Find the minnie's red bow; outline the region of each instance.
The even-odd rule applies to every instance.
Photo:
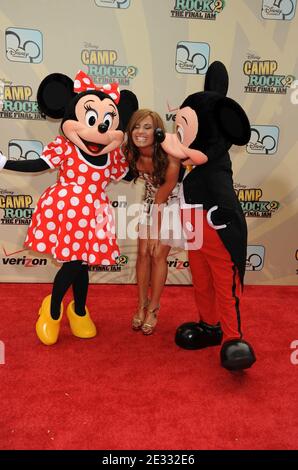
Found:
[[[115,83],[107,84],[99,86],[96,86],[88,75],[84,72],[80,70],[77,74],[75,78],[74,85],[74,93],[78,93],[90,90],[94,90],[101,91],[110,96],[117,105],[120,99],[120,95],[119,84]]]

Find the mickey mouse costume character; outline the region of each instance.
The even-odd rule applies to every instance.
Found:
[[[7,161],[4,156],[0,156],[0,168],[23,172],[35,172],[58,168],[59,172],[57,182],[43,192],[36,206],[25,242],[27,248],[43,253],[49,253],[58,261],[63,263],[55,278],[52,293],[43,300],[36,325],[36,332],[41,342],[47,345],[55,344],[58,339],[63,310],[62,298],[72,284],[74,299],[68,306],[66,312],[72,332],[76,337],[89,338],[96,336],[96,328],[90,316],[86,303],[89,280],[88,275],[88,265],[106,265],[115,264],[119,251],[116,240],[113,216],[105,190],[109,181],[122,179],[128,171],[128,165],[119,148],[123,141],[125,128],[131,115],[138,107],[137,97],[128,90],[119,91],[118,83],[108,84],[98,88],[83,71],[79,71],[74,82],[68,76],[58,73],[50,74],[41,83],[38,89],[37,99],[40,110],[48,117],[62,119],[61,128],[63,133],[45,147],[40,159],[29,161]]]
[[[233,187],[231,161],[228,151],[232,144],[245,145],[250,139],[250,123],[242,107],[236,102],[226,96],[228,88],[228,74],[224,65],[217,61],[210,65],[206,75],[204,91],[195,93],[187,97],[176,114],[176,134],[167,134],[162,145],[166,152],[181,159],[184,165],[192,164],[196,165],[196,159],[201,151],[208,159],[207,163],[195,167],[183,178],[183,193],[186,204],[203,204],[203,244],[201,248],[188,252],[199,318],[199,322],[190,322],[182,324],[177,330],[175,339],[178,346],[187,349],[198,349],[222,344],[220,355],[222,366],[230,370],[238,370],[249,368],[256,360],[253,349],[250,344],[243,340],[240,313],[240,300],[245,272],[247,241],[247,228],[245,218]],[[192,221],[195,221],[194,211],[199,209],[192,209]],[[202,230],[201,226],[193,230]]]

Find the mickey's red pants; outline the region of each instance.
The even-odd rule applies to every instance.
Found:
[[[210,227],[206,219],[206,214],[204,210],[203,225],[203,244],[201,248],[197,250],[190,250],[188,253],[190,266],[198,311],[200,319],[209,324],[214,325],[220,322],[223,333],[223,341],[242,338],[240,319],[240,298],[242,289],[237,269],[231,259],[230,255],[219,236],[218,231]]]

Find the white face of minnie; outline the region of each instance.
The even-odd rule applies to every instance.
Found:
[[[141,150],[147,147],[151,147],[154,143],[154,126],[153,121],[151,116],[148,116],[143,119],[136,123],[136,124],[132,131],[132,140],[135,146]]]
[[[110,152],[118,147],[122,144],[124,136],[123,132],[117,129],[119,125],[119,115],[117,107],[113,100],[106,98],[102,100],[94,94],[84,95],[77,103],[75,109],[77,120],[68,120],[63,123],[62,129],[66,137],[80,149],[89,155],[94,156],[99,156]],[[102,128],[107,129],[101,133]]]

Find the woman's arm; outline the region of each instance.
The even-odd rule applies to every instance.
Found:
[[[169,162],[165,177],[165,181],[158,189],[156,193],[155,200],[155,204],[162,204],[167,202],[169,196],[176,185],[178,181],[179,174],[180,168],[180,160],[170,156],[168,156]]]

